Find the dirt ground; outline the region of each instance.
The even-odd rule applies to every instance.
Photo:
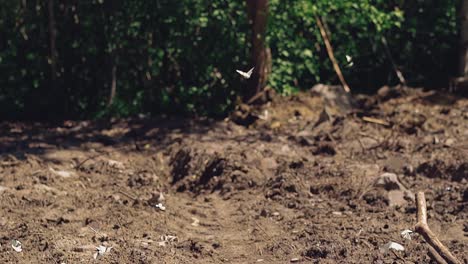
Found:
[[[314,93],[308,92],[286,98],[276,97],[267,105],[252,107],[240,107],[231,118],[219,121],[203,119],[186,120],[165,118],[155,119],[139,118],[106,122],[68,121],[57,124],[6,122],[0,123],[0,263],[337,263],[431,263],[427,245],[421,236],[413,235],[410,241],[399,235],[404,229],[412,229],[416,221],[415,192],[425,191],[428,204],[429,225],[449,249],[464,263],[468,263],[468,100],[430,91],[385,87],[373,96],[356,95],[356,110],[343,114]],[[402,244],[406,250],[383,252],[380,248],[390,241]],[[95,259],[96,246],[113,247]],[[16,252],[12,247],[12,240],[22,242],[22,252]]]

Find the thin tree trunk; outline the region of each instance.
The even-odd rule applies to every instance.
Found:
[[[55,18],[54,7],[54,1],[52,0],[48,0],[49,26],[48,24],[49,30],[49,37],[50,53],[51,75],[52,87],[55,87],[56,83],[57,75],[57,64],[56,37],[56,28],[55,24],[56,24]]]
[[[460,91],[465,90],[462,92],[468,92],[468,30],[468,0],[462,0],[458,9],[458,13],[459,33],[459,52],[458,77],[452,78],[450,79],[449,88],[452,92],[456,91]]]
[[[345,80],[340,68],[334,55],[333,49],[332,47],[326,31],[321,20],[317,15],[316,18],[316,22],[319,27],[319,29],[325,44],[327,52],[332,63],[335,71],[339,79],[342,84],[345,91],[349,93],[350,89],[346,81]]]
[[[468,77],[468,0],[463,0],[461,4],[459,12],[460,22],[460,50],[459,75],[461,77]]]
[[[252,66],[255,67],[252,76],[249,80],[247,88],[248,90],[244,92],[245,99],[248,99],[258,93],[261,92],[266,85],[269,73],[271,70],[271,50],[266,46],[265,39],[267,27],[268,13],[268,0],[246,0],[248,16],[250,23],[252,23],[251,48],[251,56]]]
[[[117,67],[114,58],[111,58],[112,62],[111,79],[111,87],[108,102],[107,107],[110,107],[114,101],[114,100],[116,93],[116,87],[117,83],[116,74]]]

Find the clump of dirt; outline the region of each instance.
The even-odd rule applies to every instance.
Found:
[[[262,181],[263,175],[253,166],[249,167],[248,164],[239,162],[245,158],[241,154],[228,148],[221,152],[225,154],[223,154],[205,149],[193,149],[181,148],[170,158],[170,164],[172,167],[172,174],[173,176],[172,183],[177,191],[181,192],[189,190],[192,194],[199,194],[202,192],[213,192],[218,191],[223,195],[234,190],[243,190],[257,186],[258,182]]]
[[[416,234],[411,241],[403,239],[400,234],[404,229],[412,229],[415,223],[414,192],[425,191],[428,202],[429,226],[462,262],[467,262],[468,214],[466,208],[468,204],[468,100],[417,89],[384,87],[374,96],[357,95],[348,103],[356,108],[343,110],[330,94],[340,91],[339,87],[322,87],[313,91],[285,98],[269,94],[271,100],[269,104],[239,107],[237,114],[223,121],[203,119],[186,120],[172,119],[131,119],[108,122],[68,121],[58,124],[20,123],[0,123],[0,263],[60,263],[91,262],[98,246],[113,247],[102,255],[98,255],[98,261],[106,263],[255,263],[430,263],[426,242]],[[406,251],[383,254],[379,248],[391,241],[402,244]],[[22,252],[16,252],[11,246],[12,239],[22,242]],[[342,95],[340,100],[350,100],[348,95]]]

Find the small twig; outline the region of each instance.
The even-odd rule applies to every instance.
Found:
[[[326,134],[330,139],[333,143],[333,144],[337,145],[337,143],[333,136],[332,136],[330,132],[326,132]]]
[[[343,86],[344,90],[348,93],[351,91],[350,88],[346,82],[344,78],[340,68],[334,55],[332,46],[331,45],[329,38],[321,20],[317,15],[315,18],[326,47],[327,52],[329,57],[332,62],[335,71],[338,76],[339,79]]]
[[[283,247],[281,243],[277,241],[274,237],[270,236],[255,220],[253,222],[256,224],[257,228],[263,232],[267,237],[268,238],[274,242],[275,244],[276,245],[280,247],[283,251],[284,253],[288,253],[288,251],[284,248]]]
[[[257,93],[248,100],[246,104],[249,105],[256,101],[257,100],[267,92],[272,89],[268,87],[264,88],[264,89]]]
[[[90,160],[92,160],[102,155],[105,155],[102,153],[95,155],[87,158],[85,159],[77,165],[76,164],[75,169],[77,169],[81,168],[82,165],[86,162]]]
[[[402,261],[404,262],[402,263],[407,263],[407,261],[401,257],[395,252],[392,250],[389,251],[392,252],[394,256]]]
[[[415,226],[415,231],[421,235],[422,235],[426,242],[430,244],[434,248],[434,252],[430,253],[437,253],[441,257],[449,264],[461,264],[461,262],[454,256],[452,254],[441,242],[437,237],[430,229],[427,223],[427,209],[425,196],[424,192],[418,192],[416,197],[417,213],[417,223]],[[443,264],[445,262],[439,262],[437,258],[433,259],[439,263],[439,264]]]
[[[366,148],[360,138],[357,138],[358,142],[360,145],[362,149],[362,152],[365,152],[366,150]]]
[[[387,122],[383,120],[375,118],[369,117],[364,116],[363,118],[362,116],[362,120],[366,121],[367,122],[378,124],[386,126],[390,126],[391,125]]]
[[[397,76],[401,84],[406,85],[406,81],[402,73],[398,68],[392,56],[389,48],[388,47],[387,42],[385,37],[382,37],[382,42],[383,44],[388,57],[391,62],[392,66],[394,69],[395,73]]]
[[[128,197],[129,198],[134,200],[135,201],[139,200],[138,199],[131,195],[121,190],[118,191],[118,192]]]

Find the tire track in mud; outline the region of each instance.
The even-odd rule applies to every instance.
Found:
[[[250,238],[251,234],[250,227],[244,223],[247,217],[238,209],[240,203],[231,199],[226,201],[217,194],[211,194],[201,198],[193,198],[188,195],[179,195],[177,208],[172,208],[175,212],[170,222],[168,222],[168,228],[180,235],[182,245],[187,243],[194,255],[211,256],[213,263],[227,262],[232,263],[244,262],[248,259],[258,259],[253,256],[246,256],[245,252],[252,252],[251,247],[247,242]],[[183,196],[183,200],[179,198]]]

